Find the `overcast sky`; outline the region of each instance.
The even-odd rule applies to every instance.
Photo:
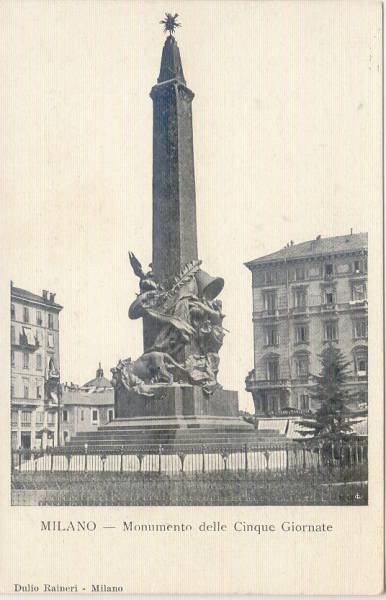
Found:
[[[282,248],[290,239],[299,242],[317,237],[369,230],[380,179],[380,33],[371,10],[366,18],[356,3],[329,5],[322,3],[140,2],[42,2],[37,12],[35,3],[3,3],[2,124],[3,128],[2,201],[5,208],[2,223],[13,240],[7,251],[5,273],[18,286],[40,294],[43,288],[57,293],[57,301],[65,306],[60,317],[61,380],[83,383],[92,377],[100,360],[107,376],[119,358],[140,356],[142,349],[141,322],[128,320],[127,312],[138,286],[126,255],[130,248],[146,266],[151,260],[152,104],[149,93],[158,76],[164,36],[159,22],[165,11],[178,12],[183,26],[176,33],[188,86],[194,91],[193,115],[199,254],[205,270],[226,280],[222,296],[228,334],[222,348],[219,380],[226,388],[239,390],[242,407],[252,409],[252,403],[244,389],[244,378],[253,365],[251,281],[243,262]]]

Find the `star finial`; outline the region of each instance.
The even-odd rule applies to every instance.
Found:
[[[181,23],[177,23],[178,15],[179,17],[178,13],[174,14],[174,16],[170,13],[165,13],[165,17],[164,19],[160,21],[160,24],[164,25],[164,31],[165,33],[169,32],[169,35],[172,36],[175,31],[176,27],[181,27]]]

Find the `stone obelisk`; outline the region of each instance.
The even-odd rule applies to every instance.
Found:
[[[222,324],[224,317],[221,301],[218,297],[224,286],[223,278],[210,276],[203,268],[198,258],[192,122],[192,102],[194,95],[187,87],[183,72],[180,54],[173,32],[179,25],[176,20],[178,15],[167,14],[162,22],[169,33],[163,48],[159,77],[150,94],[153,102],[153,243],[152,269],[145,273],[138,259],[130,251],[130,259],[135,275],[139,277],[139,293],[129,307],[129,318],[143,320],[144,336],[144,353],[134,361],[129,358],[121,360],[112,371],[115,390],[115,420],[99,430],[95,438],[100,443],[130,443],[152,448],[161,444],[172,445],[179,442],[206,444],[254,439],[254,428],[239,417],[237,391],[223,389],[217,380],[219,365],[219,353],[226,331]]]
[[[193,92],[187,88],[183,72],[180,54],[175,38],[169,34],[163,47],[160,71],[157,83],[152,89],[150,95],[153,101],[153,254],[152,259],[154,278],[160,282],[178,274],[183,266],[189,262],[197,259],[197,234],[193,144],[192,109]]]

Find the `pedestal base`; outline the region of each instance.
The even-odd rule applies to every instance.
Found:
[[[115,416],[119,419],[129,419],[139,417],[165,417],[172,416],[185,417],[200,416],[223,417],[231,417],[239,419],[238,408],[238,395],[236,391],[217,389],[213,395],[205,394],[201,387],[184,384],[157,384],[151,387],[154,396],[142,396],[132,390],[129,391],[125,389],[117,390],[115,398]]]

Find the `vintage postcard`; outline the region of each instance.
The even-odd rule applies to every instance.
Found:
[[[378,594],[383,588],[383,197],[382,192],[383,6],[376,2],[162,1],[5,1],[0,5],[2,91],[2,273],[0,290],[3,323],[1,433],[1,591],[9,593],[145,594]]]

